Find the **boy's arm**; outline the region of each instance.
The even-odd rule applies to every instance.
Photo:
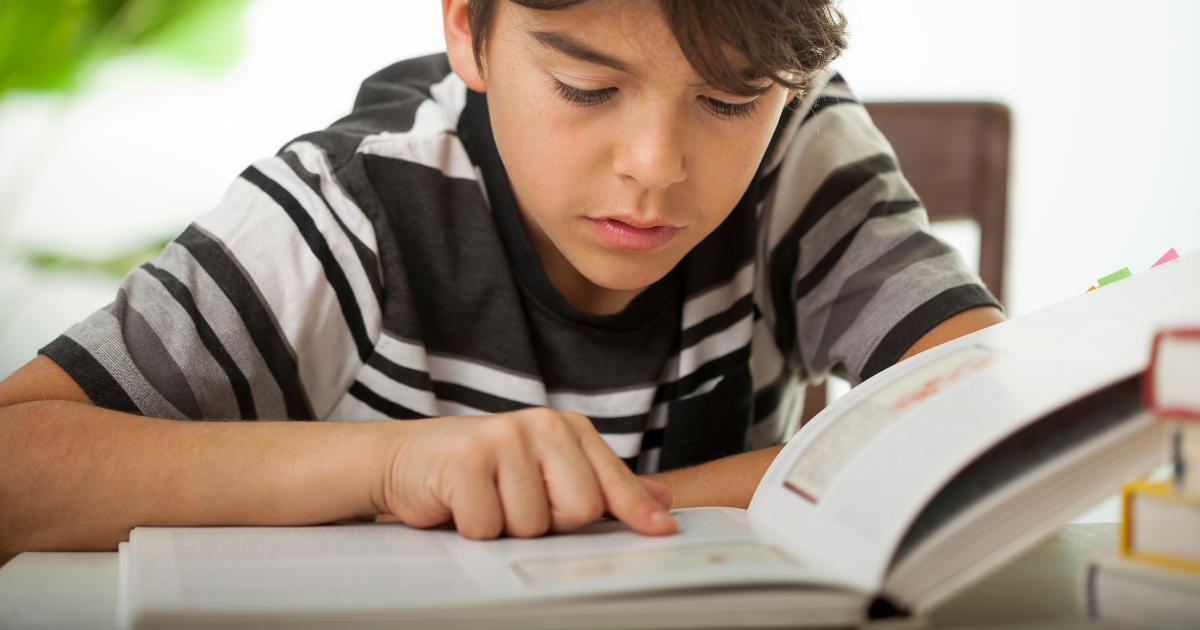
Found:
[[[648,476],[669,488],[674,499],[673,508],[711,505],[746,508],[767,469],[784,446],[779,445],[725,458],[694,467]],[[926,333],[901,356],[900,361],[941,344],[1006,320],[1003,313],[995,307],[985,306],[967,310],[946,320]]]
[[[355,517],[391,514],[414,526],[432,526],[453,519],[459,531],[468,537],[527,536],[575,528],[608,511],[643,533],[671,533],[676,525],[659,503],[671,503],[661,487],[636,479],[582,416],[537,409],[484,417],[352,423],[322,422],[199,422],[154,419],[98,408],[57,364],[42,355],[0,384],[0,562],[25,550],[113,549],[136,526],[291,525],[323,523]]]

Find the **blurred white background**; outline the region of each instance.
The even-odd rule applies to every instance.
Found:
[[[1013,317],[1082,293],[1099,277],[1128,265],[1136,274],[1172,246],[1182,254],[1200,248],[1200,206],[1193,185],[1200,167],[1200,118],[1192,109],[1200,97],[1197,67],[1200,56],[1200,3],[1189,0],[1147,0],[1136,5],[1116,0],[845,0],[852,44],[837,66],[864,100],[993,100],[1013,109],[1014,128],[1006,302]],[[424,0],[253,0],[244,16],[246,51],[235,69],[214,79],[145,55],[111,62],[69,101],[34,95],[11,95],[0,101],[0,378],[20,366],[63,329],[112,299],[118,280],[100,274],[39,271],[20,262],[22,252],[47,248],[86,257],[107,257],[179,232],[194,216],[217,203],[231,180],[250,162],[273,153],[294,136],[323,127],[348,112],[361,79],[395,60],[443,50],[439,1]],[[978,255],[970,229],[949,233],[969,257]]]

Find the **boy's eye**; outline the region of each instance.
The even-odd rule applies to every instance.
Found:
[[[568,85],[556,79],[553,79],[554,88],[565,101],[582,106],[594,106],[603,103],[611,98],[616,91],[616,88],[607,88],[592,90],[585,90]],[[706,106],[717,115],[726,118],[747,118],[753,114],[757,106],[757,99],[743,103],[730,103],[705,96],[702,99]]]
[[[554,88],[566,101],[583,106],[589,106],[598,105],[608,100],[616,90],[616,88],[607,88],[595,90],[584,90],[567,85],[554,78]]]
[[[717,115],[728,118],[746,118],[752,115],[756,109],[757,103],[757,99],[743,103],[729,103],[705,96],[703,99],[707,107]]]

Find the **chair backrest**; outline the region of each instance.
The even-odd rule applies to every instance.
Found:
[[[971,218],[980,225],[981,239],[979,268],[982,280],[997,299],[1003,301],[1003,293],[1010,131],[1010,111],[1006,106],[993,103],[867,103],[866,107],[874,122],[894,148],[902,171],[922,200],[931,222]]]
[[[981,279],[997,299],[1003,301],[1010,129],[1010,111],[1006,106],[993,103],[947,102],[890,102],[864,104],[873,121],[893,146],[902,172],[920,197],[931,222],[972,218],[979,226],[981,235],[979,270]],[[800,423],[805,423],[826,405],[826,385],[808,385]]]

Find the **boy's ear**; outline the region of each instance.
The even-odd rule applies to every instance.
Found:
[[[468,0],[442,0],[444,31],[450,65],[454,71],[470,89],[479,92],[486,92],[486,84],[481,71],[475,60],[471,30],[468,17]]]

